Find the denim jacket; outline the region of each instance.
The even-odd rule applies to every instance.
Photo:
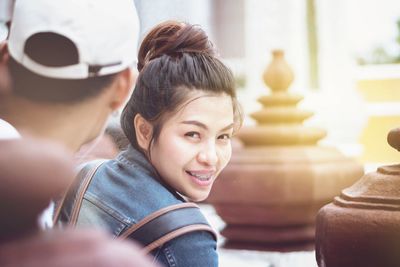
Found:
[[[138,222],[148,215],[164,207],[185,202],[185,200],[174,191],[166,186],[157,178],[158,174],[142,153],[130,146],[127,150],[119,154],[115,159],[108,161],[100,166],[93,178],[85,193],[77,222],[77,227],[90,227],[97,226],[108,230],[113,236],[117,237],[133,224]],[[218,257],[216,251],[216,241],[209,232],[198,231],[185,234],[169,241],[159,248],[152,251],[155,260],[163,266],[190,267],[209,267],[218,266]]]

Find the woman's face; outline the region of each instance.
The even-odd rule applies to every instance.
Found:
[[[151,162],[166,183],[178,192],[193,201],[199,201],[204,200],[208,196],[214,181],[222,170],[227,164],[231,156],[231,138],[234,124],[233,107],[231,97],[225,94],[218,95],[200,91],[198,91],[190,95],[189,99],[179,111],[166,120],[162,127],[159,138],[151,147]]]

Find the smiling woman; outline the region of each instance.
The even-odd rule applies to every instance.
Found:
[[[242,120],[234,89],[234,81],[231,71],[217,58],[215,50],[205,33],[198,27],[180,22],[168,21],[157,26],[146,36],[141,45],[138,57],[138,65],[139,75],[135,89],[121,116],[121,125],[131,145],[115,159],[103,163],[95,172],[92,179],[83,192],[83,199],[78,212],[72,214],[70,206],[74,205],[75,197],[67,198],[58,217],[60,222],[67,223],[77,217],[77,226],[101,226],[116,236],[126,237],[143,225],[150,225],[159,214],[172,207],[188,205],[187,201],[202,201],[208,196],[214,181],[231,158],[231,137],[240,127]],[[181,217],[180,222],[187,225],[178,237],[152,247],[151,251],[157,261],[164,266],[177,266],[206,267],[218,266],[218,257],[216,251],[216,241],[211,233],[205,230],[209,226],[199,209],[192,209],[191,216]],[[190,225],[191,218],[201,218],[203,226],[193,231]],[[148,227],[145,238],[154,234]],[[158,223],[157,228],[165,228],[166,224]]]

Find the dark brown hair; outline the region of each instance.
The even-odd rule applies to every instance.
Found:
[[[157,141],[166,115],[174,112],[187,98],[189,94],[195,90],[201,90],[215,94],[225,93],[231,97],[234,109],[235,120],[239,126],[242,120],[237,101],[234,85],[234,79],[232,73],[217,57],[215,48],[208,38],[205,32],[200,28],[191,24],[173,21],[168,21],[158,25],[149,32],[142,42],[138,56],[138,66],[139,74],[135,89],[121,116],[121,126],[133,147],[141,151],[136,139],[134,120],[135,116],[139,114],[153,125],[153,133],[150,145]]]

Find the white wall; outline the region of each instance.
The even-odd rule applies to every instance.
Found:
[[[178,20],[188,22],[192,24],[199,24],[207,33],[212,39],[211,20],[210,0],[135,0],[135,2],[139,15],[141,26],[141,38],[154,26],[158,23],[167,20]]]

